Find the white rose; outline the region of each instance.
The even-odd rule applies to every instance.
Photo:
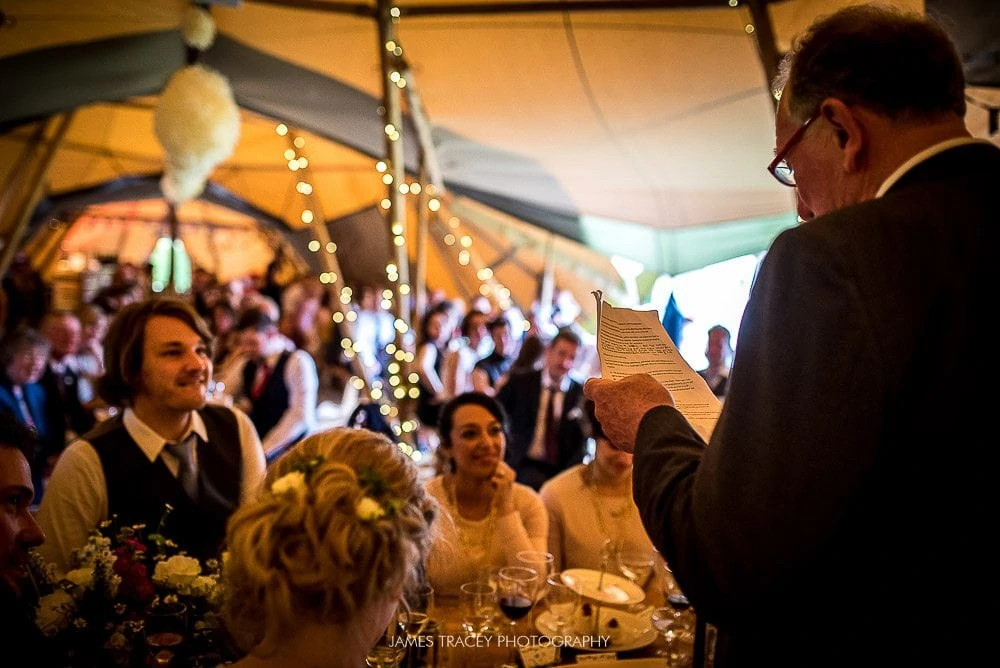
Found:
[[[54,636],[68,625],[71,614],[75,607],[74,599],[66,591],[59,589],[43,597],[39,601],[36,616],[36,624],[45,636]]]
[[[373,521],[385,516],[387,511],[373,498],[365,496],[356,503],[356,513],[359,518],[364,521]]]
[[[217,584],[217,579],[213,576],[199,575],[190,582],[178,588],[179,593],[186,595],[196,596],[204,598],[209,598],[213,592]]]
[[[304,495],[306,490],[306,479],[304,473],[300,471],[292,471],[275,481],[271,486],[271,492],[278,496],[290,493],[294,494],[295,496]]]
[[[94,578],[94,567],[86,567],[72,570],[65,575],[65,579],[77,586],[87,589],[93,588]]]
[[[201,573],[201,565],[197,559],[181,555],[176,555],[157,564],[154,572],[153,579],[157,584],[169,586],[175,588],[189,584]]]

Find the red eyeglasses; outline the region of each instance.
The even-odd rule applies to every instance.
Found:
[[[789,166],[786,159],[789,153],[801,139],[812,122],[818,118],[821,111],[817,109],[793,134],[780,150],[776,154],[774,158],[768,166],[767,169],[779,183],[791,187],[796,187],[795,177],[793,168]]]

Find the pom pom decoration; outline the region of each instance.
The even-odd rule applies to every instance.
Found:
[[[162,185],[165,197],[176,205],[200,194],[212,169],[232,154],[239,137],[239,111],[226,78],[214,71],[201,65],[193,65],[177,71],[169,80],[160,98],[154,117],[154,130],[166,153],[166,169]]]
[[[182,33],[184,41],[187,45],[200,51],[205,51],[213,45],[216,33],[216,25],[209,11],[201,7],[193,6],[186,10],[183,18]]]

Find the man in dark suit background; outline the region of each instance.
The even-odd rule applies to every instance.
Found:
[[[634,492],[645,526],[702,618],[719,626],[715,665],[819,666],[850,665],[977,665],[993,655],[993,619],[973,611],[998,592],[993,530],[998,512],[996,485],[997,456],[982,436],[993,432],[991,375],[968,363],[968,343],[982,336],[984,311],[995,305],[1000,269],[995,257],[1000,237],[1000,148],[970,137],[965,125],[964,79],[960,61],[944,30],[925,18],[873,5],[847,8],[815,24],[785,58],[776,123],[776,156],[769,169],[780,182],[797,187],[799,215],[808,222],[777,237],[763,264],[743,319],[727,400],[708,448],[673,405],[671,394],[646,375],[614,381],[591,380],[586,389],[612,442],[635,453]],[[929,652],[929,618],[955,613],[957,635]],[[947,592],[945,608],[931,602],[935,592]],[[867,638],[864,650],[847,638]]]
[[[94,415],[85,405],[94,399],[87,381],[83,379],[77,355],[81,334],[81,325],[78,316],[66,311],[53,311],[46,315],[42,322],[42,334],[50,342],[50,353],[45,372],[40,381],[49,399],[49,421],[54,431],[52,440],[58,448],[57,456],[69,439],[87,433],[96,423]],[[81,395],[84,385],[88,387]]]
[[[537,490],[547,480],[570,466],[582,462],[585,453],[586,439],[581,425],[582,411],[582,386],[568,375],[575,362],[581,343],[580,338],[567,327],[557,333],[546,350],[544,363],[541,369],[513,374],[499,392],[497,399],[504,407],[509,417],[510,433],[506,455],[507,462],[517,473],[517,480]]]

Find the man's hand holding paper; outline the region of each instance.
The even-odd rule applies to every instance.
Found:
[[[675,406],[707,443],[722,406],[702,377],[686,363],[660,322],[656,311],[642,311],[614,307],[604,302],[600,291],[596,291],[598,310],[597,344],[603,379],[588,382],[585,391],[586,396],[595,402],[597,416],[609,438],[619,448],[632,452],[641,419],[650,408],[665,405]]]
[[[616,447],[627,452],[633,452],[637,434],[641,420],[649,410],[657,406],[674,405],[673,395],[650,375],[643,373],[628,376],[617,381],[613,380],[594,378],[588,380],[584,388],[584,395],[595,402],[595,414],[609,440]]]

